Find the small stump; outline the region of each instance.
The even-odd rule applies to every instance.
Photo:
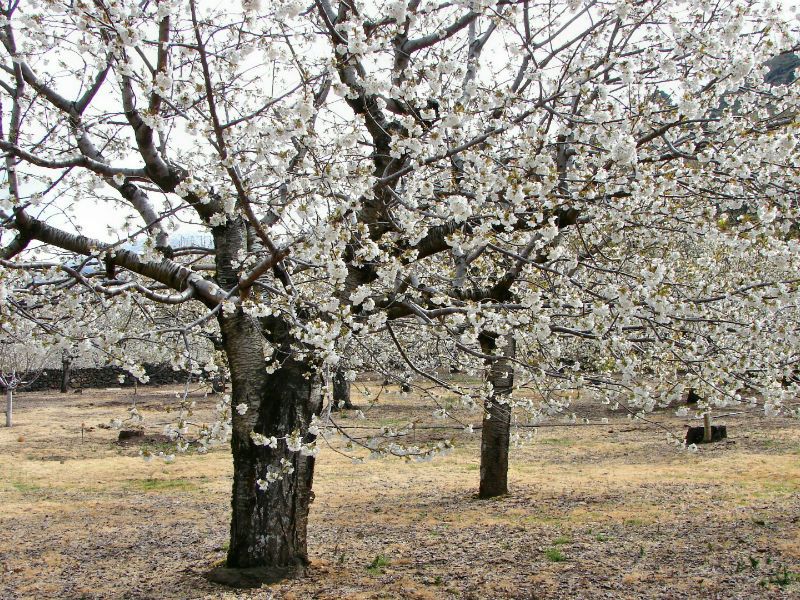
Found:
[[[135,438],[140,438],[144,436],[144,431],[141,429],[124,429],[120,431],[118,437],[118,441],[123,441]]]
[[[685,440],[686,444],[697,444],[704,443],[704,429],[703,425],[698,427],[689,427],[687,431]],[[727,430],[726,426],[711,426],[712,433],[711,442],[716,442],[721,440],[727,438]]]

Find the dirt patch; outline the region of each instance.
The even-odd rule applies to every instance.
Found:
[[[116,442],[117,445],[123,447],[127,447],[147,445],[169,445],[172,441],[168,436],[161,434],[143,434],[141,435],[130,436],[123,439],[118,439]]]

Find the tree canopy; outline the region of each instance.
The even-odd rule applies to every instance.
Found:
[[[180,339],[177,362],[192,360],[189,335],[217,336],[231,372],[233,389],[223,434],[232,433],[236,473],[230,566],[304,562],[306,514],[318,432],[332,424],[322,412],[320,383],[328,386],[346,351],[354,369],[400,361],[406,371],[454,392],[463,402],[508,411],[515,402],[511,387],[532,387],[542,402],[519,401],[531,420],[564,406],[563,390],[598,389],[598,398],[639,414],[676,401],[687,388],[697,389],[710,405],[744,401],[761,403],[768,414],[796,411],[793,388],[780,385],[797,363],[798,215],[797,86],[788,75],[798,36],[797,22],[784,7],[748,0],[686,3],[674,0],[462,1],[243,1],[241,7],[188,0],[5,2],[2,6],[2,133],[6,192],[0,200],[0,324],[9,333],[24,319],[46,327],[70,294],[102,311],[149,302],[186,306],[172,326],[143,328],[138,339]],[[498,366],[478,395],[437,375],[443,353],[455,364]],[[57,334],[115,353],[125,335],[92,330],[91,319],[60,319]],[[298,535],[287,545],[275,532],[296,507]],[[174,244],[175,230],[199,231],[210,245]],[[102,239],[81,234],[94,218],[114,225]],[[492,392],[510,369],[515,375],[506,395]],[[268,528],[263,540],[245,532]]]

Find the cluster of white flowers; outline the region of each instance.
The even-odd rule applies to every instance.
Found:
[[[254,444],[270,448],[278,448],[278,439],[274,436],[265,436],[256,432],[251,432],[250,437]]]
[[[285,476],[293,473],[295,469],[291,461],[285,458],[281,458],[278,466],[270,465],[268,468],[264,478],[256,481],[258,488],[262,491],[267,491],[271,484],[282,480]]]

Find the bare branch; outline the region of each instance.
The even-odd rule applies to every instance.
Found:
[[[78,167],[82,167],[101,175],[108,177],[119,175],[127,177],[143,179],[147,177],[146,169],[139,168],[118,167],[94,160],[84,155],[63,159],[48,159],[33,154],[12,143],[0,140],[0,149],[35,166],[51,169],[64,169]]]

